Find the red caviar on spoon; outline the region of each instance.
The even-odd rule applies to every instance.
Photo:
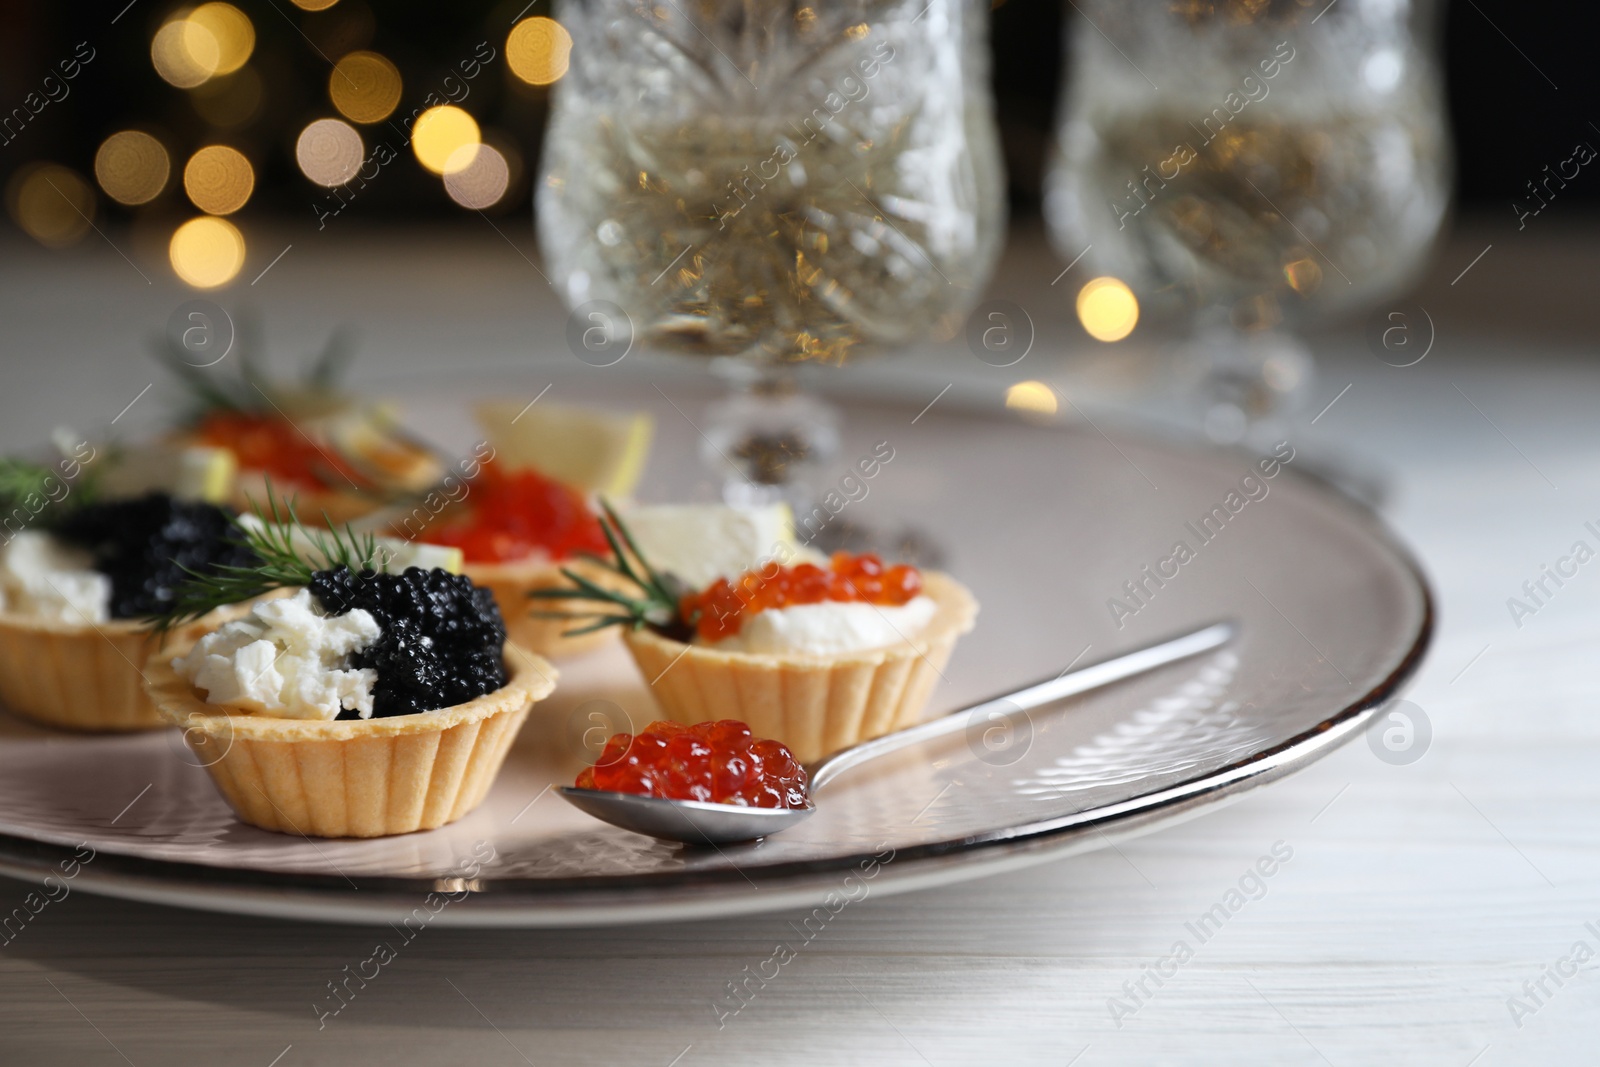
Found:
[[[778,741],[755,739],[748,725],[731,719],[688,725],[665,721],[652,722],[639,734],[618,733],[609,739],[596,765],[579,772],[575,785],[581,789],[635,794],[675,800],[696,801],[752,807],[801,809],[810,806],[807,773],[787,747]]]

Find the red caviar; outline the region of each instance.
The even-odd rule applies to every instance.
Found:
[[[240,469],[265,472],[276,483],[307,488],[348,488],[352,485],[363,487],[370,483],[334,448],[305,435],[290,421],[278,415],[221,410],[207,414],[193,432],[197,443],[226,448],[235,453]]]
[[[575,783],[578,788],[765,808],[805,808],[808,804],[808,775],[786,746],[777,741],[755,739],[748,725],[732,719],[687,726],[669,721],[653,721],[638,736],[620,732],[609,739],[596,765],[580,772]]]
[[[679,604],[680,617],[693,624],[699,637],[710,642],[740,633],[745,617],[768,609],[826,602],[861,602],[885,606],[903,605],[922,593],[921,572],[906,563],[886,567],[876,554],[853,555],[843,551],[834,553],[827,569],[808,563],[785,567],[770,566],[762,571],[748,571],[733,582],[721,578],[702,591],[684,596]]]
[[[505,469],[492,460],[482,464],[480,473],[471,481],[467,495],[461,499],[467,516],[427,534],[429,542],[460,547],[467,562],[500,562],[520,560],[541,551],[557,561],[584,552],[606,557],[610,550],[597,516],[591,511],[582,493],[531,468]]]

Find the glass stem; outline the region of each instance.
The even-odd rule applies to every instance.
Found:
[[[802,389],[794,365],[732,356],[712,361],[713,373],[728,385],[728,394],[709,405],[701,450],[702,461],[722,479],[722,497],[729,504],[754,505],[787,502],[799,514],[811,504],[815,490],[811,476],[837,454],[839,439],[837,408]]]

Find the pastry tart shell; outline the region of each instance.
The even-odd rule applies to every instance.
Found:
[[[170,665],[172,656],[164,656],[147,671],[149,694],[166,721],[183,729],[187,744],[241,820],[262,829],[325,838],[387,836],[437,828],[467,815],[483,801],[533,704],[551,694],[558,674],[545,659],[508,642],[505,648],[508,684],[471,701],[436,711],[364,720],[301,720],[227,711],[211,703]]]
[[[169,647],[186,647],[232,614],[219,612],[173,631],[164,643],[138,620],[115,620],[90,624],[44,620],[28,615],[0,611],[0,705],[21,716],[52,727],[89,732],[124,732],[161,728],[167,723],[145,692],[146,668]]]
[[[967,588],[944,574],[924,573],[924,593],[934,600],[938,610],[919,634],[896,644],[868,650],[824,656],[730,652],[673,640],[647,629],[624,633],[624,640],[665,716],[686,725],[731,718],[747,723],[756,736],[783,741],[800,761],[810,763],[838,750],[918,723],[959,637],[972,629],[979,606]]]

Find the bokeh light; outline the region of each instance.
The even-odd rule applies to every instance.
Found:
[[[216,75],[230,74],[240,69],[251,56],[255,43],[255,31],[250,19],[238,8],[228,3],[210,1],[194,9],[187,17],[188,22],[209,32],[217,47],[217,61],[212,73]]]
[[[1284,276],[1291,288],[1302,295],[1307,295],[1319,287],[1323,277],[1319,263],[1308,257],[1301,257],[1288,262],[1283,269]]]
[[[234,225],[226,220],[212,216],[204,216],[184,222],[173,234],[169,246],[169,257],[174,271],[183,281],[196,288],[209,289],[224,285],[233,280],[242,268],[245,257],[245,243],[242,235]]]
[[[341,58],[330,75],[329,92],[332,102],[339,112],[352,121],[367,124],[379,122],[388,117],[399,103],[402,91],[401,75],[395,65],[382,55],[368,51],[355,51]]]
[[[1125,283],[1115,277],[1106,276],[1093,279],[1084,285],[1077,295],[1076,311],[1083,328],[1095,339],[1105,342],[1120,341],[1132,332],[1138,322],[1139,310],[1137,298]]]
[[[25,232],[46,246],[62,247],[78,241],[89,231],[95,208],[93,187],[73,170],[57,164],[27,164],[14,174],[7,188],[7,201],[12,217]]]
[[[1005,397],[1006,406],[1011,409],[1035,414],[1054,415],[1058,410],[1058,400],[1056,394],[1047,384],[1034,380],[1027,380],[1013,384],[1007,389]]]
[[[165,148],[154,136],[138,130],[125,130],[113,134],[102,143],[95,156],[94,170],[97,181],[106,194],[119,203],[131,206],[147,203],[161,193],[170,177],[171,161]]]
[[[449,105],[442,105],[425,110],[414,123],[412,134],[412,145],[418,159],[426,168],[437,174],[445,174],[471,166],[476,154],[461,150],[480,144],[480,131],[477,123],[465,110]]]
[[[152,41],[151,56],[155,70],[162,79],[179,88],[193,88],[203,83],[218,71],[222,58],[221,46],[209,27],[185,17],[179,17],[170,20],[161,26]]]
[[[227,128],[242,126],[256,116],[262,100],[262,79],[253,67],[247,66],[233,74],[210,79],[189,92],[190,103],[201,118],[214,127]]]
[[[184,187],[191,201],[201,210],[214,215],[226,215],[238,210],[247,202],[254,188],[254,171],[246,157],[235,149],[222,145],[211,145],[200,149],[192,155],[184,170]]]
[[[465,208],[480,210],[493,206],[504,196],[509,186],[511,170],[509,163],[501,152],[489,144],[464,145],[456,150],[460,159],[451,159],[443,179],[447,193],[453,201]]]
[[[513,73],[526,83],[538,86],[548,85],[560,79],[568,69],[572,40],[567,30],[552,18],[536,16],[517,23],[509,33],[506,45],[506,59]]]
[[[301,132],[296,145],[296,160],[303,174],[312,181],[323,186],[334,187],[346,183],[359,172],[364,156],[364,145],[360,134],[349,124],[337,119],[321,119],[311,123]]]
[[[332,7],[338,0],[291,0],[295,5],[303,10],[312,11],[321,11]]]

